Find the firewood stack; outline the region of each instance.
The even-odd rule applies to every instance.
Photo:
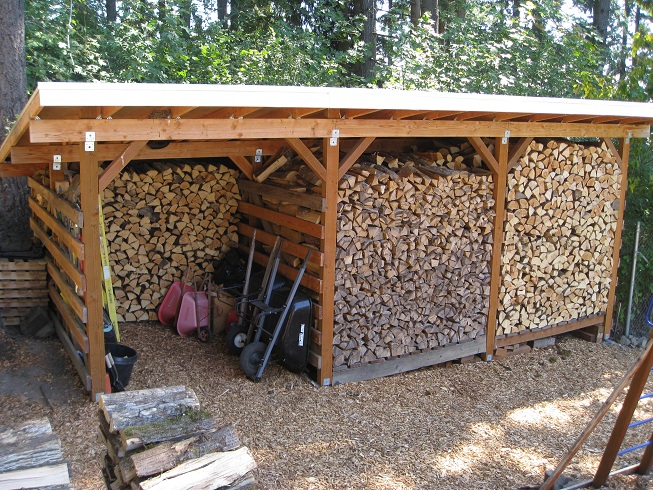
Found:
[[[187,271],[190,279],[200,280],[205,272],[211,272],[213,260],[219,258],[238,241],[235,216],[239,195],[236,179],[238,172],[221,165],[150,163],[128,168],[106,188],[103,196],[104,212],[117,305],[118,319],[126,321],[156,320],[156,310],[172,282],[180,280]]]
[[[256,483],[251,472],[257,467],[247,447],[241,446],[232,426],[221,426],[213,416],[199,409],[199,402],[193,390],[180,386],[116,393],[101,396],[99,401],[100,439],[106,446],[103,473],[108,489],[133,489],[154,490],[167,488],[248,489]]]
[[[545,144],[533,141],[520,162],[508,176],[507,213],[502,261],[502,282],[500,293],[498,336],[528,329],[539,328],[605,312],[611,276],[614,239],[617,223],[621,173],[616,159],[606,146],[585,146],[568,142],[549,141]]]
[[[377,161],[397,168],[396,172],[384,166],[356,163],[340,181],[336,273],[334,356],[334,367],[369,362],[473,339],[484,332],[489,294],[489,262],[492,250],[493,190],[492,177],[486,172],[474,173],[440,167],[422,157],[378,157]]]
[[[71,489],[68,466],[63,456],[59,437],[53,433],[48,419],[36,419],[9,426],[0,426],[0,488],[8,490],[13,489],[44,488]]]

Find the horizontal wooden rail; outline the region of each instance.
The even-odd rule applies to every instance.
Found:
[[[284,202],[300,205],[320,212],[324,212],[326,208],[325,199],[319,195],[303,193],[271,185],[263,184],[243,179],[239,179],[238,184],[240,191],[249,192],[263,197],[274,198]]]
[[[57,319],[53,317],[53,320],[57,334],[66,352],[70,358],[87,392],[90,392],[91,388],[91,377],[85,365],[79,357],[75,348],[70,339]]]
[[[304,260],[308,249],[307,247],[285,240],[283,247],[283,252]],[[259,229],[256,229],[256,241],[270,246],[274,246],[276,236]],[[246,224],[241,222],[237,226],[240,234],[251,239],[255,228]],[[323,254],[316,250],[311,249],[311,254],[308,261],[319,266],[323,266]]]
[[[605,321],[605,315],[597,315],[578,320],[547,327],[537,330],[530,330],[507,336],[497,337],[496,342],[496,347],[506,347],[512,345],[531,341],[562,334],[583,328],[601,324]]]
[[[363,365],[355,368],[339,367],[334,369],[333,376],[333,384],[335,385],[346,382],[362,381],[384,376],[392,375],[413,370],[424,367],[455,360],[485,352],[486,342],[484,335],[473,340],[446,346],[425,352],[411,354],[377,363]]]
[[[88,354],[89,350],[89,343],[87,334],[83,324],[81,324],[56,289],[54,284],[50,283],[49,288],[49,296],[59,312],[68,330],[77,343],[78,348],[81,349],[83,353]]]
[[[87,309],[82,301],[74,292],[61,273],[57,268],[52,261],[48,260],[48,272],[56,285],[61,294],[66,302],[75,313],[83,324],[87,323]]]
[[[60,222],[45,209],[38,204],[34,199],[29,198],[29,206],[33,213],[56,235],[60,242],[64,244],[77,257],[82,260],[84,259],[84,244],[70,233]]]
[[[83,227],[83,213],[67,201],[59,197],[51,190],[43,186],[32,178],[28,178],[28,184],[31,189],[48,201],[49,205],[58,211],[62,213],[62,215],[69,219],[72,225],[75,225],[81,228]]]
[[[36,237],[43,243],[46,248],[52,255],[56,262],[59,263],[68,276],[83,293],[86,289],[86,279],[84,274],[80,272],[78,268],[72,263],[58,245],[54,243],[51,239],[32,217],[30,219],[30,225]]]
[[[39,170],[47,167],[48,163],[34,163],[14,164],[0,163],[0,178],[4,178],[30,176]]]
[[[46,265],[45,259],[32,259],[28,260],[16,259],[0,259],[0,271],[30,271],[41,272],[45,273],[45,269]]]
[[[176,159],[211,158],[237,156],[255,156],[257,150],[261,150],[264,155],[273,155],[286,146],[285,140],[260,140],[258,141],[210,141],[182,142],[172,141],[166,148],[153,149],[146,146],[140,150],[136,158],[140,160],[157,160]],[[11,160],[13,165],[7,165],[15,168],[19,166],[14,164],[32,164],[42,168],[52,163],[54,154],[60,155],[63,162],[79,162],[79,145],[53,145],[25,146],[16,146],[11,149]],[[95,145],[95,153],[100,161],[112,160],[127,148],[129,144],[121,143],[100,143]]]
[[[322,280],[307,273],[305,273],[300,284],[315,292],[320,293],[322,288]],[[278,272],[290,280],[294,280],[298,274],[297,270],[283,263],[279,263]],[[255,262],[262,266],[266,266],[269,260],[269,257],[263,253],[259,252],[254,252],[254,258]],[[248,253],[248,248],[240,244],[239,249],[244,253]]]
[[[320,239],[324,239],[324,226],[312,222],[271,210],[242,201],[240,201],[238,207],[238,211],[244,214],[282,226]]]

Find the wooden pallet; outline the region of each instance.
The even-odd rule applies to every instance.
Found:
[[[46,281],[47,276],[45,259],[0,259],[0,321],[6,325],[19,325],[22,320],[35,306],[48,306],[48,291]]]

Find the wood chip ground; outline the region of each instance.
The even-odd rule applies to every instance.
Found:
[[[305,377],[294,375],[275,365],[268,368],[261,383],[249,382],[240,372],[236,358],[228,356],[220,337],[206,345],[191,337],[183,338],[157,323],[121,324],[122,342],[136,349],[139,357],[133,372],[129,390],[185,384],[197,393],[202,407],[234,426],[243,444],[250,448],[259,466],[255,476],[261,489],[509,489],[541,483],[544,471],[555,466],[633,362],[639,351],[614,344],[595,344],[564,337],[555,346],[497,361],[428,368],[387,378],[320,389]],[[103,489],[100,467],[101,444],[97,439],[97,405],[90,402],[71,366],[66,374],[76,388],[76,395],[63,399],[52,396],[28,397],[17,394],[0,394],[0,424],[47,416],[61,440],[65,458],[69,462],[75,489]],[[616,404],[565,473],[579,479],[590,478],[597,465],[620,404]],[[46,341],[10,336],[0,328],[0,341],[12,355],[0,357],[0,377],[4,371],[40,362],[33,349],[34,342],[49,342],[58,350],[57,340]],[[608,488],[616,489],[653,488],[653,477],[611,477]],[[646,441],[652,430],[650,424],[630,430],[623,447]],[[634,419],[653,417],[653,399],[642,400]],[[637,463],[641,450],[617,459],[617,468]],[[651,382],[645,392],[653,391]]]

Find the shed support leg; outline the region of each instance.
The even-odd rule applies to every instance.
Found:
[[[88,367],[91,378],[91,399],[95,400],[97,396],[105,391],[105,380],[106,376],[103,323],[102,282],[102,275],[100,249],[99,208],[99,162],[94,152],[85,152],[84,143],[80,143],[80,184],[81,206],[84,217],[84,226],[82,234],[85,250],[84,271],[86,278],[86,287],[85,302],[88,314],[86,327],[89,344]]]
[[[614,303],[616,290],[623,225],[625,206],[625,202],[627,187],[627,179],[630,144],[629,140],[623,138],[619,140],[619,152],[622,175],[617,222],[614,239],[614,245],[612,261],[612,272],[605,319],[605,323],[600,327],[597,337],[597,341],[609,338],[610,332],[613,322]]]
[[[320,303],[322,307],[321,365],[317,372],[318,383],[323,386],[332,384],[333,364],[333,348],[334,310],[336,246],[338,190],[338,173],[340,160],[339,153],[339,139],[336,139],[336,145],[332,147],[330,138],[324,138],[323,145],[324,165],[326,169],[326,178],[323,188],[326,210],[324,214],[324,237],[321,246],[324,256],[324,263],[322,271],[323,289],[320,295]]]
[[[490,265],[490,286],[489,305],[486,330],[486,352],[485,357],[487,361],[491,361],[494,355],[500,287],[501,283],[501,262],[503,239],[503,234],[506,194],[507,180],[508,148],[509,144],[498,137],[495,142],[495,157],[497,164],[497,171],[493,172],[494,188],[493,195],[495,203],[495,215],[493,231],[493,247]]]

